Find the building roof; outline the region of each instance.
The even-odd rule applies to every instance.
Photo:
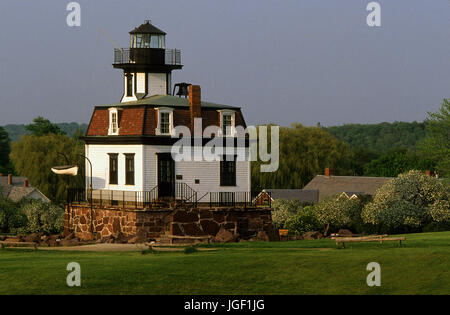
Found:
[[[157,136],[156,131],[158,118],[156,107],[173,107],[173,126],[191,126],[191,117],[189,101],[187,98],[179,97],[168,95],[155,95],[150,97],[145,98],[135,101],[96,106],[92,115],[86,135],[86,137],[104,137],[108,136],[109,122],[109,108],[114,107],[119,108],[118,126],[120,131],[120,136]],[[246,124],[240,108],[236,107],[207,102],[201,102],[201,114],[203,131],[209,126],[220,126],[220,109],[229,109],[235,111],[235,126],[242,126],[245,130]]]
[[[125,107],[146,105],[155,106],[183,107],[189,108],[189,102],[188,98],[181,97],[169,95],[151,95],[153,96],[143,98],[135,101],[126,102],[109,104],[95,106],[98,107]],[[203,101],[201,101],[201,108],[222,109],[240,109],[240,107],[233,106]]]
[[[29,186],[24,188],[24,181],[28,178],[24,177],[12,176],[12,185],[8,185],[8,176],[0,176],[0,190],[4,197],[9,199],[13,201],[13,202],[17,202],[25,198],[40,199],[44,200],[48,202],[50,201],[44,194],[40,192],[37,188]]]
[[[263,192],[268,192],[273,200],[279,199],[288,200],[296,199],[302,202],[314,204],[313,203],[318,203],[319,191],[317,190],[292,189],[264,189]]]
[[[12,182],[13,186],[22,186],[24,185],[24,181],[28,179],[25,177],[16,176],[12,176]],[[8,176],[0,176],[0,186],[7,186],[8,184]]]
[[[131,31],[128,33],[133,34],[157,34],[166,35],[166,33],[158,28],[151,24],[150,21],[146,21],[145,23],[135,28]]]
[[[373,177],[351,176],[330,176],[318,175],[312,179],[303,189],[308,190],[319,190],[319,201],[336,194],[340,194],[343,192],[360,195],[375,195],[377,189],[393,178],[383,177]]]

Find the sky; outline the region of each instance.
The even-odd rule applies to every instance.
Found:
[[[241,107],[248,125],[274,123],[285,126],[298,122],[310,126],[320,123],[325,126],[353,123],[371,123],[399,121],[423,121],[429,111],[437,111],[444,98],[450,98],[450,0],[379,0],[381,7],[381,27],[369,27],[366,22],[368,0],[188,0],[113,0],[77,1],[81,8],[81,27],[69,27],[66,22],[68,0],[1,0],[0,8],[0,124],[29,123],[37,116],[43,116],[54,122],[69,122],[88,123],[95,105],[119,102],[123,91],[121,70],[112,68],[114,43],[124,48],[129,45],[129,31],[147,20],[167,33],[166,47],[181,49],[184,69],[173,73],[173,82],[188,82],[202,86],[202,99]]]

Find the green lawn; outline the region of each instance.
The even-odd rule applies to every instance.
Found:
[[[450,294],[450,232],[405,235],[407,240],[401,248],[395,243],[354,243],[345,249],[336,249],[333,241],[325,240],[264,243],[241,243],[221,245],[216,251],[187,254],[181,253],[160,253],[156,254],[128,253],[101,253],[46,251],[17,249],[0,250],[0,294]],[[71,288],[66,285],[66,265],[73,260],[81,265],[82,287]],[[381,287],[368,287],[366,283],[366,267],[369,262],[378,262],[381,266]]]

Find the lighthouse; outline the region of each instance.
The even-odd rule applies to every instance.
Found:
[[[172,88],[172,71],[182,69],[181,58],[181,51],[178,49],[166,49],[166,33],[160,29],[151,24],[150,20],[146,20],[143,24],[130,31],[130,44],[129,48],[114,48],[114,61],[113,68],[123,69],[123,95],[120,102],[127,102],[139,100],[148,97],[156,95],[170,95]]]

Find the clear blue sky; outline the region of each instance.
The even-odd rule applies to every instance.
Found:
[[[129,31],[146,19],[167,32],[167,48],[181,48],[184,69],[174,73],[174,82],[185,81],[201,85],[204,100],[242,106],[248,124],[271,122],[283,125],[298,122],[308,125],[334,125],[346,123],[373,123],[387,121],[423,121],[427,111],[436,111],[444,97],[450,98],[450,0],[379,0],[382,8],[382,27],[377,29],[369,28],[366,23],[368,0],[277,0],[203,0],[113,1],[109,0],[81,1],[81,28],[71,28],[66,25],[66,0],[1,0],[0,8],[0,125],[11,123],[28,123],[36,116],[43,116],[55,122],[89,122],[94,105],[118,102],[122,94],[122,72],[112,68],[113,46],[98,29],[102,28],[117,44],[126,47],[129,43]]]

